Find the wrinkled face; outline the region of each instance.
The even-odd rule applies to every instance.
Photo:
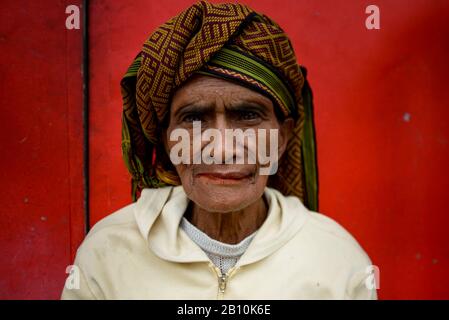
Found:
[[[246,138],[243,145],[232,144],[232,151],[225,141],[225,129],[241,129],[244,133],[248,129],[253,129],[256,134],[256,141],[263,140],[268,154],[272,142],[269,138],[270,129],[276,129],[278,133],[277,138],[277,151],[279,159],[285,149],[290,131],[293,125],[293,120],[289,118],[280,123],[276,116],[272,100],[257,92],[229,81],[203,75],[195,75],[174,93],[171,105],[167,130],[164,138],[164,145],[168,155],[174,147],[179,146],[180,139],[171,141],[170,137],[172,133],[181,131],[186,132],[190,138],[190,147],[188,151],[192,161],[185,161],[174,165],[187,195],[196,205],[210,212],[219,212],[223,213],[243,209],[257,200],[262,196],[269,176],[260,172],[261,163],[257,160],[252,163],[246,158],[243,164],[236,164],[237,148],[243,148],[244,155],[248,157],[248,142]],[[212,144],[217,148],[210,148],[214,138],[197,140],[196,151],[203,151],[208,147],[211,156],[222,159],[222,163],[195,163],[194,134],[203,133],[208,129],[214,129],[222,133],[222,139],[219,144]],[[265,139],[260,138],[261,129],[265,129]],[[200,124],[201,128],[194,129],[194,125]]]

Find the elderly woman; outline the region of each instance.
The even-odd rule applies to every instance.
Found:
[[[75,262],[79,276],[79,286],[64,289],[62,298],[67,299],[376,299],[376,290],[371,286],[370,259],[352,236],[332,219],[317,213],[317,191],[311,93],[306,78],[305,69],[299,66],[288,37],[279,26],[268,17],[239,4],[212,4],[202,1],[192,6],[157,29],[146,42],[122,80],[123,110],[122,147],[125,164],[132,175],[132,194],[134,202],[96,224],[78,250]],[[184,144],[184,159],[175,163],[173,149],[181,141],[173,138],[175,130],[182,129],[194,141],[195,124],[200,124],[201,134],[211,128],[223,133],[229,129],[253,130],[265,148],[277,153],[270,176],[263,173],[258,151],[255,162],[224,161],[235,159],[239,146],[247,156],[253,151],[248,142],[230,149],[217,140],[212,155],[223,162],[206,163],[204,155],[196,162],[191,141]],[[200,140],[199,150],[204,151],[207,141]],[[268,138],[268,131],[277,133]]]

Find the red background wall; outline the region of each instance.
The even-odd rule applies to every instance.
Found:
[[[65,269],[69,265],[76,248],[84,236],[82,119],[81,30],[66,30],[65,25],[65,9],[67,5],[81,2],[80,1],[2,1],[0,12],[0,59],[1,63],[0,82],[1,119],[0,132],[1,157],[0,164],[1,189],[0,228],[0,299],[51,299],[58,298],[66,276]]]
[[[314,91],[320,191],[320,211],[337,220],[355,236],[380,270],[380,299],[449,299],[449,235],[447,231],[449,206],[446,202],[449,188],[449,124],[447,79],[449,48],[449,2],[444,0],[350,1],[248,0],[242,2],[270,16],[282,26],[291,37],[300,63],[308,68],[309,80]],[[5,121],[2,129],[2,184],[1,235],[0,294],[2,298],[57,298],[63,285],[65,267],[82,237],[82,170],[81,119],[80,31],[68,31],[63,27],[65,2],[43,1],[39,5],[29,1],[4,5],[1,12],[2,106]],[[184,1],[110,1],[94,0],[90,6],[90,128],[89,135],[90,157],[90,198],[91,226],[103,217],[131,202],[129,177],[121,158],[120,142],[121,102],[119,81],[146,38],[155,28],[194,2]],[[367,30],[365,8],[371,4],[380,6],[381,30]]]

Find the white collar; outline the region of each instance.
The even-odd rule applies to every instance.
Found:
[[[207,256],[188,236],[180,227],[180,223],[190,200],[187,197],[182,186],[171,186],[156,189],[144,188],[134,208],[134,212],[138,227],[142,235],[148,242],[151,250],[162,259],[177,262],[190,262],[209,261]],[[262,259],[274,252],[282,246],[298,232],[307,220],[309,212],[297,197],[291,196],[285,197],[278,190],[266,187],[264,191],[269,206],[267,218],[257,232],[246,251],[238,261],[238,265],[245,265]]]

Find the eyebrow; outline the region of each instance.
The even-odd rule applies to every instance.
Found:
[[[174,114],[174,117],[185,114],[189,113],[202,114],[209,113],[213,112],[214,108],[214,105],[210,104],[206,105],[197,103],[190,103],[177,109]]]
[[[226,109],[232,112],[256,111],[264,112],[262,113],[266,114],[269,110],[268,106],[262,103],[250,101],[240,101],[240,102],[227,106]]]
[[[263,103],[251,101],[239,101],[239,102],[225,106],[225,110],[231,112],[257,111],[261,112],[265,114],[270,110],[267,105]],[[196,103],[191,103],[181,107],[176,110],[174,114],[174,117],[188,113],[203,114],[212,113],[216,107],[212,104],[206,104]]]

